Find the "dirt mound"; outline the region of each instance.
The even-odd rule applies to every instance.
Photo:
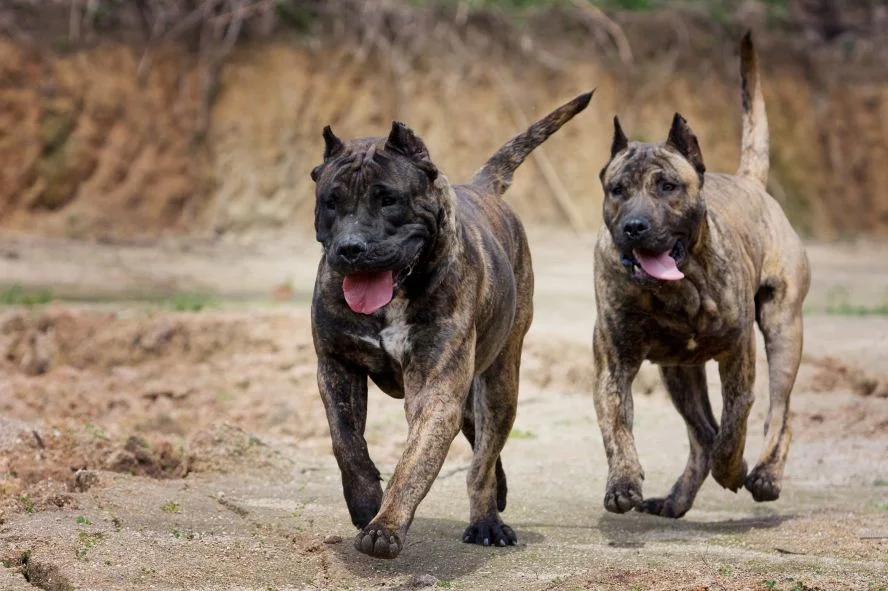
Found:
[[[558,340],[551,337],[540,339],[531,337],[526,340],[523,350],[521,369],[521,381],[534,384],[540,388],[549,388],[576,393],[591,393],[592,379],[592,359],[591,344],[585,345],[567,340]]]
[[[128,318],[125,313],[80,312],[56,308],[35,316],[23,311],[11,310],[0,316],[0,358],[29,375],[41,375],[55,368],[67,367],[77,370],[111,370],[115,368],[173,361],[196,364],[208,361],[213,357],[245,348],[252,351],[273,350],[274,342],[250,334],[248,321],[215,320],[210,318],[181,316],[147,317],[142,313]],[[162,392],[148,396],[162,396]]]
[[[5,225],[38,233],[76,237],[107,237],[118,238],[186,229],[201,195],[202,154],[191,149],[189,131],[195,107],[197,76],[179,69],[180,52],[172,51],[168,60],[161,54],[143,88],[136,75],[139,58],[127,47],[104,48],[66,56],[34,51],[5,39],[0,40],[0,127],[5,137],[0,152],[6,165],[0,173],[0,217]]]
[[[191,439],[188,446],[189,462],[189,470],[196,472],[219,472],[242,471],[246,468],[250,471],[261,470],[271,474],[287,477],[293,465],[259,438],[234,425],[224,423],[211,426],[196,433]]]
[[[276,437],[301,439],[326,436],[323,408],[316,395],[314,351],[304,337],[309,332],[306,319],[285,314],[155,314],[143,311],[102,312],[90,310],[53,308],[41,313],[11,309],[0,319],[0,418],[0,490],[7,501],[0,510],[48,507],[66,502],[65,492],[92,485],[83,471],[105,470],[155,478],[180,478],[192,472],[264,469],[274,465],[276,473],[286,473],[287,466],[268,444],[249,433],[255,429]]]
[[[807,360],[818,369],[817,371],[803,387],[814,392],[829,392],[841,388],[848,388],[862,396],[871,396],[877,398],[888,398],[888,375],[879,375],[863,369],[833,357],[826,357]]]

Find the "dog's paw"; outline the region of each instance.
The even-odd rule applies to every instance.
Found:
[[[609,482],[604,499],[604,506],[608,511],[616,513],[624,513],[636,507],[641,503],[643,498],[642,493],[641,480],[629,477],[622,477]]]
[[[750,491],[755,501],[760,502],[774,501],[778,499],[781,491],[781,484],[779,478],[776,478],[767,468],[757,465],[745,480],[745,488]]]
[[[690,507],[679,506],[671,497],[665,497],[661,498],[653,498],[645,499],[635,508],[638,512],[650,514],[673,519],[681,518],[686,514]]]
[[[486,519],[470,524],[465,530],[463,536],[463,542],[488,546],[498,546],[503,547],[513,545],[517,545],[517,537],[512,528],[498,520]]]
[[[375,525],[371,523],[356,536],[354,544],[356,549],[360,552],[376,558],[387,559],[393,559],[401,552],[403,545],[399,534],[387,528]]]
[[[681,507],[669,497],[659,497],[644,500],[634,509],[640,513],[646,513],[650,515],[657,515],[661,517],[667,517],[671,519],[677,519],[684,516],[691,507]]]
[[[741,458],[738,462],[731,463],[719,460],[718,458],[713,458],[712,475],[716,482],[726,489],[736,492],[743,486],[746,479],[747,471],[747,466],[746,461]]]

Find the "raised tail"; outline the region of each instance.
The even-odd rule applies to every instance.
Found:
[[[740,165],[737,174],[753,178],[763,185],[767,183],[769,168],[769,131],[765,105],[760,82],[756,53],[752,39],[751,32],[747,32],[742,39],[740,53],[741,59],[742,99],[743,114],[742,119],[742,136]]]
[[[528,127],[526,131],[515,136],[501,147],[470,180],[469,184],[493,190],[497,195],[502,195],[511,185],[514,171],[522,164],[528,155],[567,122],[587,107],[595,90],[577,97]]]

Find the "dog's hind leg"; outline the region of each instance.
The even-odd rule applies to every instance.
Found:
[[[674,518],[682,517],[691,507],[696,496],[710,469],[710,455],[718,431],[718,427],[712,411],[708,395],[704,364],[694,366],[672,366],[660,368],[661,375],[674,405],[686,422],[690,446],[690,452],[686,467],[666,497],[645,499],[636,509],[641,512]]]
[[[473,384],[472,390],[466,400],[463,411],[463,417],[462,432],[470,444],[474,452],[475,447],[475,439],[476,435],[474,413],[474,400],[475,394],[480,387],[478,384],[480,378],[476,378]],[[500,512],[505,510],[507,502],[507,485],[506,476],[502,464],[501,457],[498,457],[496,463],[497,507]]]
[[[492,365],[477,379],[473,390],[474,396],[473,413],[476,431],[474,453],[467,477],[467,485],[470,502],[470,522],[463,535],[463,542],[487,545],[507,546],[517,544],[517,537],[512,528],[502,522],[499,512],[505,508],[506,493],[505,478],[499,457],[511,430],[517,411],[520,357],[525,327],[515,327],[509,340]]]
[[[803,343],[803,325],[801,313],[801,302],[788,302],[785,294],[773,291],[757,296],[757,318],[764,337],[769,369],[769,383],[770,403],[765,425],[765,443],[757,463],[745,481],[745,486],[758,502],[777,500],[780,494],[782,477],[791,439],[791,429],[788,419],[790,396],[800,363]]]
[[[318,384],[330,427],[333,450],[342,475],[343,491],[353,524],[359,528],[366,526],[379,510],[383,494],[380,482],[380,475],[369,455],[364,433],[367,411],[367,377],[329,357],[320,357],[318,364]]]

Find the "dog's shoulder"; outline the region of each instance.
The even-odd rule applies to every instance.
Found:
[[[704,196],[710,218],[716,218],[725,231],[726,237],[729,233],[742,238],[747,242],[753,241],[761,246],[762,254],[780,252],[790,255],[795,252],[804,250],[801,239],[790,223],[780,203],[759,184],[744,176],[715,173],[707,173],[704,188]]]

